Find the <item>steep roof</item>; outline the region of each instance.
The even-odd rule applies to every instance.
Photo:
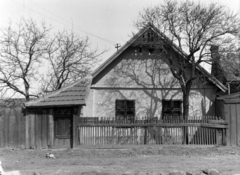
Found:
[[[148,25],[147,25],[143,28],[135,35],[128,41],[116,52],[108,59],[93,72],[93,78],[95,77],[102,71],[111,63],[121,54],[146,32],[150,29],[154,31],[161,39],[172,47],[175,52],[179,54],[185,58],[187,57],[187,54],[182,50],[175,44],[163,33],[153,25],[149,23]],[[213,76],[209,73],[202,67],[199,65],[198,64],[197,68],[200,72],[204,74],[208,79],[220,89],[224,92],[227,90],[227,87],[220,82],[217,78]]]
[[[51,93],[36,100],[25,103],[25,107],[29,108],[40,107],[47,107],[66,106],[85,105],[85,100],[89,92],[90,86],[92,81],[92,77],[86,77],[84,78],[79,80],[68,86],[62,88]]]

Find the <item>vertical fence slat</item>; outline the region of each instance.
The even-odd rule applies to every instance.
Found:
[[[4,147],[4,119],[5,119],[4,115],[4,111],[3,110],[5,109],[0,109],[0,147]]]
[[[237,121],[236,120],[237,128],[237,141],[236,141],[238,146],[240,146],[240,118],[238,116],[240,113],[240,104],[236,104],[236,111],[237,109],[236,114],[238,115],[235,116]]]
[[[236,128],[237,128],[236,125],[236,117],[237,119],[236,115],[236,111],[235,107],[236,109],[236,104],[231,104],[230,111],[232,112],[230,113],[231,121],[230,119],[231,125],[231,129],[230,127],[231,131],[231,136],[230,141],[231,139],[231,145],[234,146],[236,145],[236,135],[237,137],[236,132],[237,131]]]

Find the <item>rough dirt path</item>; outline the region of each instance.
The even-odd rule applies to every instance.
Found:
[[[23,175],[32,175],[34,171],[47,175],[54,174],[74,175],[81,174],[114,174],[118,175],[123,174],[156,174],[160,172],[163,174],[167,174],[173,170],[189,171],[195,173],[199,172],[204,169],[211,168],[215,168],[225,175],[231,175],[235,173],[240,173],[240,148],[236,147],[232,148],[230,147],[178,146],[129,146],[119,147],[121,146],[115,147],[90,148],[83,148],[59,150],[22,150],[0,149],[0,159],[2,162],[4,170],[20,170]],[[48,159],[44,156],[49,152],[55,155],[56,159]]]

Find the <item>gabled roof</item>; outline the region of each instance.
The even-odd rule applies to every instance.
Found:
[[[29,108],[40,107],[51,107],[64,106],[68,106],[85,105],[86,103],[85,101],[89,92],[90,86],[92,81],[92,77],[86,77],[84,78],[79,80],[74,83],[55,91],[51,93],[36,100],[25,103],[25,107]]]
[[[182,50],[175,44],[164,34],[158,29],[153,25],[149,23],[148,25],[147,25],[143,28],[135,35],[128,41],[116,52],[108,59],[93,72],[93,78],[95,77],[102,71],[111,63],[121,54],[136,41],[137,41],[137,39],[150,29],[154,31],[161,39],[172,47],[177,53],[181,55],[185,58],[187,57],[187,54]],[[220,82],[217,78],[213,76],[209,73],[202,67],[199,65],[198,64],[197,68],[200,72],[204,74],[208,79],[220,89],[224,92],[227,90],[227,87]]]

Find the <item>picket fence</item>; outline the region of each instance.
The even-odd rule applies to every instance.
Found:
[[[117,120],[109,118],[89,117],[84,117],[80,119],[78,127],[79,137],[79,141],[80,145],[97,145],[120,144],[188,144],[211,145],[219,145],[226,144],[226,135],[227,123],[220,119],[214,116],[202,117],[189,117],[188,120],[181,119],[174,117],[168,117],[162,121],[158,118],[152,118],[150,119],[146,118],[131,120]]]

